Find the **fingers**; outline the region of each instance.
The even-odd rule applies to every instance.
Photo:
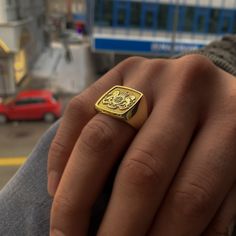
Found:
[[[99,231],[98,235],[127,236],[133,235],[137,236],[145,235],[151,224],[154,216],[171,181],[188,146],[197,122],[197,110],[189,109],[190,103],[186,100],[185,105],[177,108],[174,100],[169,99],[158,102],[142,129],[135,138],[130,147],[127,154],[122,162],[117,175],[108,208]]]
[[[74,146],[80,134],[82,129],[87,123],[96,113],[94,107],[94,105],[98,98],[106,91],[115,85],[119,85],[123,84],[123,80],[126,75],[124,73],[129,74],[133,69],[134,67],[137,68],[138,64],[142,63],[145,59],[141,57],[133,57],[119,64],[107,73],[95,83],[71,101],[64,115],[60,126],[50,148],[48,160],[48,191],[51,196],[54,196],[66,164]]]
[[[134,134],[133,128],[122,122],[98,113],[90,122],[89,122],[83,130],[73,150],[64,172],[63,176],[55,196],[53,203],[51,215],[51,235],[54,235],[55,230],[59,230],[65,234],[63,235],[86,235],[91,209],[99,194],[113,166],[128,144]]]
[[[127,124],[103,114],[97,114],[88,122],[81,132],[68,161],[61,180],[54,198],[51,214],[51,235],[53,235],[59,231],[66,235],[86,235],[88,227],[91,210],[105,183],[107,178],[118,159],[130,143],[135,133],[135,130]],[[150,95],[152,93],[148,93],[149,87],[144,88],[142,89],[134,84],[131,83],[127,85],[139,90]]]
[[[214,236],[219,235],[224,236],[233,236],[233,231],[235,226],[236,220],[236,184],[234,184],[234,185],[224,201],[222,205],[211,223],[208,227],[206,231],[201,235],[203,236]]]
[[[48,160],[48,191],[51,196],[54,196],[55,193],[66,164],[73,148],[80,134],[82,129],[86,124],[96,113],[94,106],[96,101],[102,93],[111,87],[116,84],[120,84],[122,79],[120,75],[115,68],[94,84],[71,101],[64,115],[59,128],[50,148]]]
[[[235,166],[236,162],[235,155],[236,148],[234,142],[235,138],[235,134],[232,130],[232,124],[230,124],[229,119],[219,119],[215,114],[214,119],[210,119],[205,124],[201,131],[197,136],[192,144],[170,189],[161,208],[158,213],[152,229],[150,235],[157,235],[161,236],[172,235],[178,236],[186,235],[197,236],[201,234],[213,218],[233,184],[235,180]]]

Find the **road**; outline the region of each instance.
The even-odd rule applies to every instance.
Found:
[[[36,122],[11,122],[0,126],[0,190],[3,186],[11,177],[17,170],[22,163],[23,163],[25,159],[30,153],[37,142],[42,135],[51,125],[40,121]]]

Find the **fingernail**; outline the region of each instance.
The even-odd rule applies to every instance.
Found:
[[[228,236],[232,236],[234,231],[235,221],[233,220],[230,225],[228,229]]]
[[[64,236],[66,235],[62,232],[56,229],[53,229],[52,231],[51,229],[50,236]]]
[[[60,179],[60,178],[59,174],[55,171],[51,171],[50,173],[49,171],[48,180],[48,192],[51,197],[53,197],[54,196],[58,186]]]

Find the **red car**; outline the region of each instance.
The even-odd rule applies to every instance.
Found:
[[[25,91],[20,92],[14,100],[7,103],[0,102],[0,123],[4,123],[8,120],[34,120],[43,119],[47,122],[52,122],[56,119],[60,117],[61,113],[61,105],[53,96],[52,92],[45,90],[31,90]]]

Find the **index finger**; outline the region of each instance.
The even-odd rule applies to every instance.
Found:
[[[129,62],[138,63],[145,59],[141,57],[133,57],[133,58],[119,64],[107,73],[91,86],[79,95],[72,99],[67,108],[64,115],[59,128],[55,137],[51,145],[48,158],[48,191],[51,196],[54,196],[62,175],[67,162],[74,146],[83,128],[88,122],[96,113],[94,105],[98,97],[111,87],[118,84],[122,84],[123,77],[120,71],[128,71],[130,67],[129,66]]]
[[[94,108],[94,104],[101,93],[101,88],[100,84],[103,83],[103,89],[107,89],[116,84],[121,80],[120,76],[115,69],[106,74],[102,79],[98,81],[79,95],[72,99],[67,108],[55,137],[52,142],[49,153],[48,160],[48,191],[51,196],[54,196],[55,193],[66,164],[74,146],[80,134],[82,129],[87,123],[96,113]],[[103,79],[108,76],[113,79]]]

